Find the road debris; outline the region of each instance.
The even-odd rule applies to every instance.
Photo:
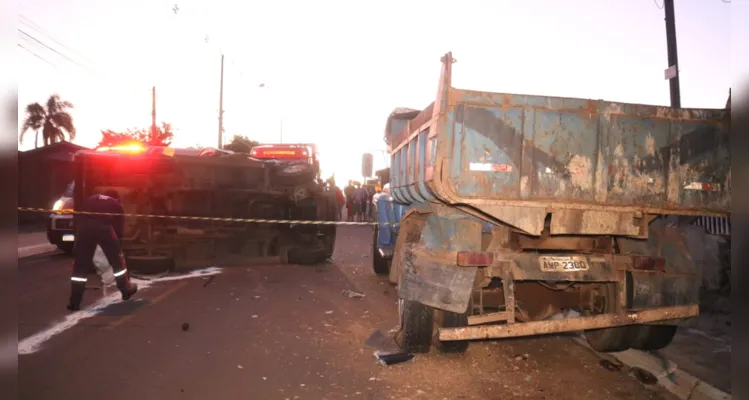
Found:
[[[599,365],[606,369],[610,371],[618,371],[622,368],[622,364],[617,364],[613,362],[606,359],[602,359],[599,363]]]
[[[347,289],[343,290],[342,290],[341,294],[350,298],[364,298],[365,296],[365,294],[363,293],[357,292]]]
[[[190,327],[189,323],[186,322],[181,325],[181,327],[182,331],[186,332],[187,331],[191,328]]]
[[[656,376],[642,368],[636,367],[631,367],[629,373],[637,379],[642,383],[646,385],[652,385],[658,382],[658,380]]]
[[[328,315],[333,314],[333,311],[331,310],[329,310],[324,313]]]
[[[374,354],[375,358],[383,365],[387,366],[400,363],[414,359],[414,355],[399,349],[392,351],[375,351]]]
[[[380,330],[376,330],[364,341],[364,346],[374,350],[388,351],[397,349],[397,345],[395,344],[394,339],[391,334],[390,336],[385,334]]]
[[[241,365],[237,365],[237,368],[239,369],[243,369],[245,368]]]

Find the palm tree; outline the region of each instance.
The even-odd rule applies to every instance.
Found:
[[[70,102],[61,100],[59,95],[55,94],[50,96],[46,103],[46,108],[39,103],[32,103],[26,106],[26,114],[19,140],[22,144],[25,132],[31,129],[36,132],[35,141],[35,149],[38,145],[39,131],[41,130],[44,147],[45,146],[66,140],[66,133],[69,140],[75,139],[76,131],[71,114],[67,111],[75,106]]]

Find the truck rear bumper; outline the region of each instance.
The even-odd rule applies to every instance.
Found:
[[[439,329],[439,340],[446,341],[488,339],[492,339],[538,335],[606,328],[626,325],[656,323],[662,321],[683,319],[699,316],[699,306],[695,304],[682,306],[656,308],[638,311],[632,311],[625,314],[603,314],[594,316],[508,324],[500,325],[489,325]]]

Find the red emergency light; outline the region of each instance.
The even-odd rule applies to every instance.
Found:
[[[309,158],[311,154],[308,148],[299,146],[290,146],[268,145],[262,145],[260,146],[256,146],[252,148],[250,153],[252,157],[263,159],[298,159],[303,160]]]
[[[113,146],[103,146],[96,149],[97,152],[106,152],[110,151],[115,152],[129,153],[136,154],[146,152],[146,147],[139,143],[131,143],[129,144],[125,144]]]

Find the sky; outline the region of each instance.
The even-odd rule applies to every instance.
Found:
[[[311,1],[157,0],[23,0],[19,6],[19,121],[23,119],[23,106],[57,93],[76,105],[72,113],[78,131],[75,143],[92,148],[100,140],[100,130],[151,126],[151,87],[157,87],[157,120],[171,123],[175,130],[174,147],[217,146],[221,54],[224,54],[224,123],[226,140],[236,133],[263,142],[313,142],[318,144],[325,176],[335,172],[337,180],[359,178],[362,152],[374,152],[375,169],[387,166],[383,133],[387,116],[395,107],[423,108],[435,99],[443,54],[450,50],[458,61],[453,68],[453,86],[472,90],[585,98],[658,105],[669,105],[669,88],[664,76],[667,60],[663,0],[531,0],[393,1],[362,2],[323,0]],[[676,0],[675,9],[683,107],[724,108],[731,82],[739,78],[740,66],[746,66],[746,51],[738,61],[737,54],[749,36],[749,24],[737,24],[737,18],[749,15],[749,0]],[[19,151],[34,147],[34,132],[29,132]]]

